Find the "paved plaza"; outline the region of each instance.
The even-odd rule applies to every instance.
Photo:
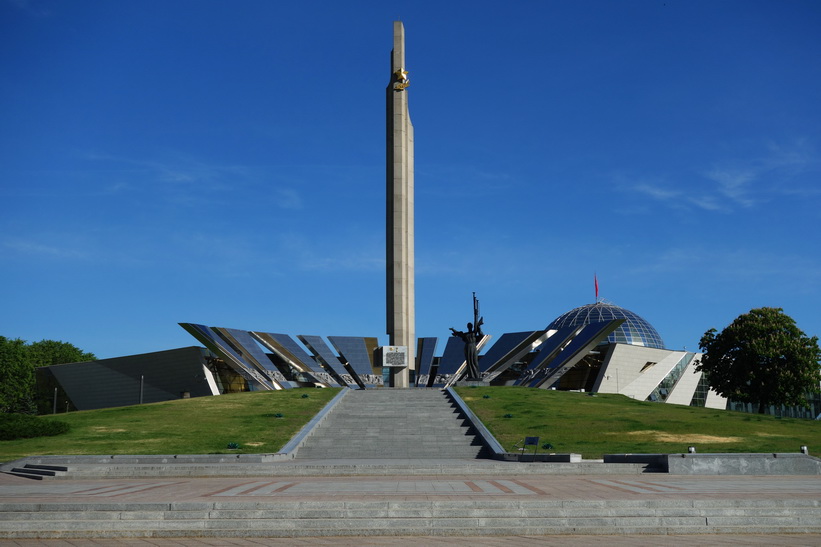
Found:
[[[821,535],[670,535],[666,536],[648,535],[604,536],[522,536],[507,537],[343,537],[239,539],[233,538],[135,539],[27,540],[0,540],[1,546],[38,547],[73,547],[77,546],[110,547],[190,547],[213,546],[255,547],[263,546],[324,547],[442,547],[448,546],[465,547],[512,547],[516,546],[561,547],[565,546],[638,547],[678,546],[699,547],[790,546],[797,547],[818,547],[821,543]]]
[[[258,477],[68,480],[33,481],[8,475],[0,475],[0,502],[53,503],[103,500],[133,503],[233,501],[266,500],[289,500],[322,501],[331,499],[348,501],[377,500],[458,500],[466,498],[537,498],[561,500],[737,499],[742,498],[779,499],[821,499],[821,476],[794,476],[774,477],[752,476],[673,476],[662,473],[643,476],[584,476],[552,475],[469,477],[450,476],[446,477],[300,477],[287,480],[277,477],[267,479]]]
[[[38,481],[0,474],[0,504],[38,504],[45,509],[70,504],[121,504],[125,512],[141,505],[171,503],[211,504],[222,509],[251,510],[254,503],[321,502],[368,506],[406,502],[430,503],[433,508],[442,502],[489,500],[510,502],[511,507],[530,499],[560,504],[586,502],[592,505],[614,499],[635,507],[650,506],[657,500],[695,500],[704,505],[723,500],[758,500],[762,503],[821,499],[821,476],[677,476],[665,474],[624,475],[520,474],[460,474],[458,466],[454,465],[452,474],[439,476],[266,476],[191,478],[164,477],[129,479],[57,479]],[[371,546],[450,545],[479,546],[534,545],[783,545],[821,545],[821,534],[734,534],[709,535],[669,535],[665,534],[557,536],[513,535],[486,537],[371,536],[367,537],[215,538],[42,539],[0,539],[0,545],[42,546],[93,545],[127,546],[262,545],[358,545]]]

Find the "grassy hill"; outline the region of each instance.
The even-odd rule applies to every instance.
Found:
[[[801,445],[806,445],[814,456],[821,455],[821,421],[803,420],[640,401],[618,395],[575,393],[517,387],[469,387],[456,390],[508,451],[525,436],[539,436],[540,444],[549,443],[555,448],[548,450],[540,448],[539,452],[580,453],[585,458],[599,458],[604,454],[629,453],[679,453],[687,451],[688,446],[695,446],[698,452],[798,452]]]
[[[580,453],[586,458],[597,458],[607,453],[682,453],[692,444],[700,452],[797,452],[805,444],[815,456],[821,455],[821,421],[800,420],[636,401],[619,395],[596,395],[512,387],[458,388],[460,394],[508,451],[525,436],[537,436],[554,447],[551,452]],[[238,443],[241,453],[269,453],[278,451],[297,431],[337,393],[339,389],[269,391],[180,400],[146,405],[61,414],[55,418],[70,423],[72,430],[59,436],[0,442],[0,461],[8,461],[28,455],[65,454],[199,454],[235,452],[228,449],[228,443]]]
[[[5,462],[29,455],[76,454],[201,454],[236,452],[228,449],[228,443],[238,443],[241,453],[271,453],[277,451],[338,393],[338,389],[301,389],[243,393],[186,399],[134,406],[59,414],[53,418],[70,423],[70,432],[58,436],[0,442],[0,460]]]

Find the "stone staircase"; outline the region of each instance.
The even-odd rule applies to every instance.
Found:
[[[19,467],[15,467],[5,472],[12,475],[30,479],[39,480],[46,478],[61,477],[68,471],[68,467],[61,465],[48,465],[27,463]]]
[[[481,440],[475,434],[470,423],[460,412],[444,391],[423,389],[374,389],[351,391],[337,404],[323,422],[296,452],[296,459],[472,459],[484,457],[485,453]]]
[[[228,538],[334,536],[472,536],[572,535],[775,534],[821,534],[821,502],[813,499],[779,500],[577,500],[502,500],[465,498],[461,500],[433,501],[394,500],[324,501],[132,503],[0,504],[0,538],[180,538],[193,537]]]

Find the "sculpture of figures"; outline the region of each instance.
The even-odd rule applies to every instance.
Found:
[[[466,379],[471,380],[480,380],[481,378],[478,367],[478,351],[477,346],[483,336],[481,326],[484,322],[482,317],[478,317],[478,301],[474,296],[474,312],[476,325],[467,322],[467,331],[458,331],[453,328],[450,328],[454,336],[459,337],[464,343],[464,353],[467,366],[466,375]]]

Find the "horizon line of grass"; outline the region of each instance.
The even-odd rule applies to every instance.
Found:
[[[71,427],[69,432],[56,436],[0,441],[0,461],[9,461],[32,455],[124,455],[256,453],[276,453],[336,395],[341,388],[249,392],[192,398],[140,405],[74,412],[40,417],[67,422]],[[238,449],[229,448],[230,443],[237,443]]]
[[[686,452],[688,446],[696,446],[699,453],[744,452],[798,452],[801,445],[808,446],[812,455],[821,455],[821,422],[633,400],[621,395],[577,393],[517,387],[460,387],[455,389],[506,450],[515,452],[514,444],[529,436],[541,437],[538,452],[579,453],[586,459],[599,459],[605,454]],[[312,390],[302,389],[231,394],[45,416],[69,423],[71,431],[57,436],[0,442],[0,461],[6,462],[32,455],[60,455],[276,453],[339,392],[340,387]],[[237,450],[229,449],[229,443],[240,445]],[[541,448],[549,442],[553,449]]]
[[[525,436],[540,437],[538,452],[565,453],[578,453],[587,459],[600,459],[604,454],[683,453],[692,445],[701,453],[777,453],[799,452],[802,445],[807,446],[812,455],[821,455],[821,422],[815,421],[635,400],[623,395],[568,392],[508,386],[482,387],[456,387],[459,395],[507,451],[514,452]],[[542,448],[549,443],[553,448]]]

